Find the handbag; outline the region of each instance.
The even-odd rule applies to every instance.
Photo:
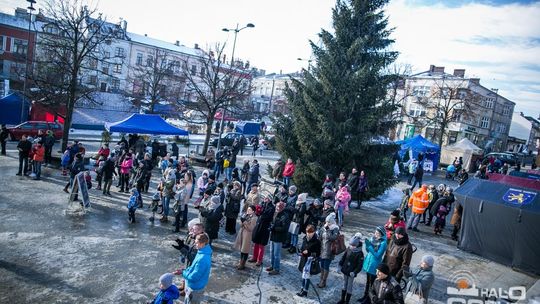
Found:
[[[336,239],[337,240],[332,241],[331,246],[331,251],[333,255],[338,255],[342,253],[346,250],[346,246],[344,236],[343,234],[339,233]]]
[[[299,224],[295,222],[291,222],[289,226],[288,233],[294,234],[296,234],[294,235],[299,234],[300,226]]]
[[[230,161],[227,159],[225,159],[223,163],[223,167],[226,168],[228,168],[230,164]]]
[[[320,264],[318,259],[314,259],[311,261],[310,274],[313,275],[317,275],[321,273],[321,269]]]

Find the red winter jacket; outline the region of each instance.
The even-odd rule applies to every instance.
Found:
[[[44,160],[45,148],[42,146],[36,146],[33,150],[34,154],[33,155],[33,160],[39,162],[43,162]]]
[[[292,177],[294,173],[295,169],[295,167],[294,163],[287,163],[284,168],[283,174],[283,177]]]

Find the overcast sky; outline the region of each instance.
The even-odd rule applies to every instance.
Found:
[[[517,103],[516,110],[538,118],[540,110],[540,1],[523,0],[519,1],[499,0],[392,0],[387,8],[390,24],[395,30],[392,37],[396,40],[394,48],[400,52],[399,62],[411,64],[415,72],[426,71],[430,64],[445,66],[450,73],[456,68],[465,68],[467,75],[481,78],[481,83],[486,87],[499,89],[499,93]],[[166,0],[102,0],[96,3],[102,13],[113,23],[122,18],[128,22],[128,31],[143,34],[174,43],[177,39],[186,46],[192,46],[196,43],[203,47],[219,42],[227,42],[231,54],[233,34],[221,31],[223,27],[234,28],[238,22],[241,27],[252,22],[256,27],[242,30],[238,36],[235,57],[250,61],[252,65],[270,72],[293,72],[307,66],[307,62],[298,61],[297,57],[309,59],[311,52],[308,41],[318,42],[317,35],[321,28],[331,29],[331,10],[336,0],[200,0],[196,1]],[[23,0],[3,0],[0,9],[11,14],[15,7],[28,4]]]

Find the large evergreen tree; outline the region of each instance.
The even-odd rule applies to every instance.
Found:
[[[389,0],[338,0],[333,12],[333,33],[322,29],[320,36],[322,45],[311,44],[316,63],[305,72],[302,80],[292,79],[291,86],[286,89],[291,115],[278,117],[276,121],[276,146],[282,155],[297,160],[297,170],[295,174],[294,181],[300,188],[313,194],[319,194],[321,183],[325,173],[330,173],[336,176],[341,171],[349,172],[353,166],[365,171],[369,178],[371,195],[378,195],[393,184],[392,156],[396,149],[395,145],[382,144],[375,139],[387,135],[393,123],[389,117],[396,110],[395,103],[387,101],[387,91],[395,77],[388,73],[388,68],[395,60],[398,54],[389,48],[393,42],[383,8]]]

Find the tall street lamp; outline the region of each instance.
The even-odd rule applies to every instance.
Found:
[[[232,53],[230,63],[231,68],[234,68],[234,56],[236,44],[237,36],[239,32],[247,28],[253,28],[256,26],[255,25],[251,23],[245,24],[247,25],[239,29],[239,25],[237,22],[236,28],[232,29],[227,28],[223,28],[222,31],[227,32],[233,31],[234,33],[234,37]],[[219,137],[218,136],[217,150],[221,149],[220,148],[221,143],[221,139],[224,128],[224,121],[226,109],[226,107],[225,106],[222,110],[222,115],[221,119]]]
[[[37,2],[34,0],[26,0],[30,4],[27,8],[29,12],[28,33],[28,39],[26,52],[25,65],[25,78],[23,84],[23,98],[25,97],[26,93],[26,89],[29,71],[28,65],[29,65],[28,61],[29,57],[30,45],[31,36],[31,32],[32,12],[36,9],[32,6]],[[24,99],[21,105],[21,124],[24,120],[24,114],[25,104]]]
[[[304,59],[299,57],[299,58],[296,59],[299,61],[303,61],[308,63],[308,71],[310,70],[311,66],[311,64],[312,60],[310,59]]]

